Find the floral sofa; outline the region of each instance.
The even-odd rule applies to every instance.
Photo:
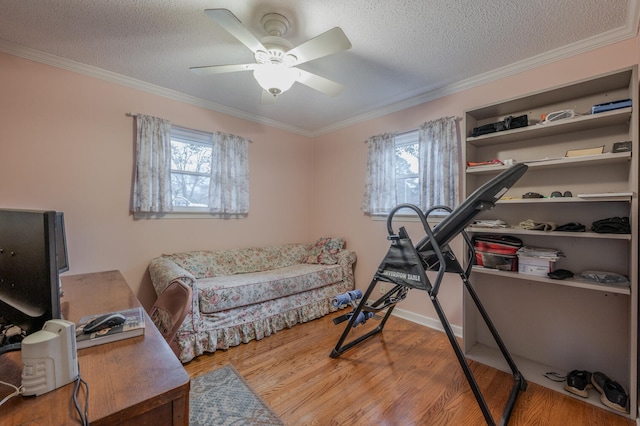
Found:
[[[338,309],[331,305],[331,299],[336,295],[354,289],[353,267],[356,260],[355,252],[343,248],[343,239],[320,238],[315,244],[290,244],[265,247],[177,253],[158,257],[151,261],[149,269],[155,291],[159,296],[175,279],[192,288],[190,308],[176,335],[175,345],[181,362],[187,362],[204,353],[239,345],[254,339],[259,340],[280,330],[321,317]]]

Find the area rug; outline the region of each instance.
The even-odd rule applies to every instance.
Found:
[[[189,426],[209,426],[213,425],[230,426],[258,425],[262,426],[273,425],[284,426],[283,422],[263,400],[253,391],[245,380],[232,365],[228,364],[220,368],[197,377],[191,380],[189,419]]]

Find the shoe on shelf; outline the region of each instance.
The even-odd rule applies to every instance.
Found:
[[[593,372],[591,378],[591,382],[593,386],[596,390],[602,394],[604,393],[604,389],[603,389],[606,382],[610,381],[609,377],[604,374],[605,373],[599,372]]]
[[[592,387],[592,375],[590,372],[583,370],[573,370],[567,375],[566,382],[564,385],[564,389],[574,394],[584,398],[588,398],[588,389]]]
[[[624,413],[629,413],[628,404],[628,395],[622,386],[618,383],[610,379],[604,374],[600,372],[596,372],[592,374],[591,379],[592,384],[601,394],[601,402],[606,406],[614,410]]]

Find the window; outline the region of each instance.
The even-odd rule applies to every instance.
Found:
[[[242,137],[220,132],[208,133],[171,126],[171,192],[173,211],[192,212],[205,211],[210,213],[229,217],[247,216],[249,208],[249,188],[248,139]]]
[[[171,172],[172,204],[176,210],[199,210],[208,207],[209,190],[212,162],[212,137],[210,133],[202,132],[171,126]]]
[[[385,216],[400,204],[412,204],[417,206],[423,211],[429,210],[433,207],[442,205],[454,208],[459,201],[459,149],[460,139],[458,135],[456,117],[446,117],[425,123],[415,130],[399,134],[386,133],[373,136],[366,141],[368,148],[365,187],[361,208],[367,214]]]
[[[407,203],[416,205],[420,205],[420,190],[418,129],[395,136],[395,156],[394,160],[396,187],[396,196],[397,204]]]
[[[249,210],[249,139],[234,135],[220,132],[208,133],[172,126],[168,120],[160,118],[137,114],[135,173],[133,185],[131,208],[134,214],[145,217],[177,211],[190,212],[208,212],[214,215],[224,217],[247,217]]]

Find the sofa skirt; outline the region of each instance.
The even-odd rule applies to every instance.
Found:
[[[286,328],[291,328],[297,324],[307,322],[321,317],[337,310],[331,303],[331,299],[337,295],[353,289],[351,285],[341,281],[336,283],[289,296],[239,308],[232,309],[211,314],[201,314],[197,332],[192,332],[181,330],[176,336],[181,362],[186,363],[194,358],[207,352],[212,353],[220,349],[225,349],[254,340],[260,340]]]

